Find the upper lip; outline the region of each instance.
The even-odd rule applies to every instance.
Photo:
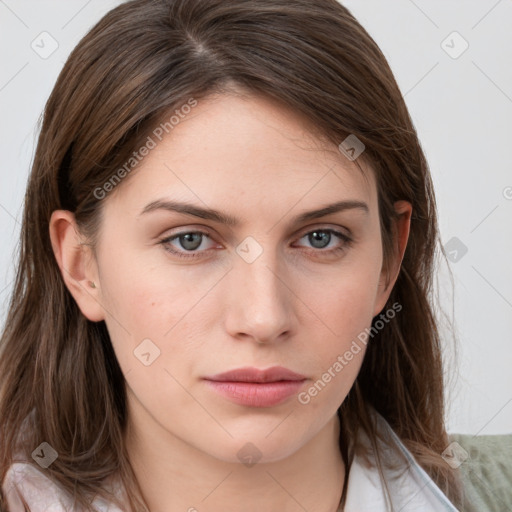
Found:
[[[207,380],[231,382],[252,382],[261,383],[281,381],[297,381],[304,380],[306,377],[281,366],[275,366],[263,370],[252,367],[239,368],[211,376],[205,377]]]

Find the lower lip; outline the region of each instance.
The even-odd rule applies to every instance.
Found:
[[[282,381],[262,383],[246,382],[229,382],[205,380],[213,390],[234,402],[241,405],[256,407],[269,407],[277,405],[283,402],[298,392],[305,380],[295,381]]]

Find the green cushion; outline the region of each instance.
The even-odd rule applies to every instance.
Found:
[[[512,512],[512,435],[493,435],[477,436],[462,434],[450,434],[450,440],[456,442],[470,455],[460,466],[465,488],[465,494],[464,505],[461,512]]]

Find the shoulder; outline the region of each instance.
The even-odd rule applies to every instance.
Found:
[[[25,462],[15,462],[10,466],[2,483],[2,488],[8,508],[7,512],[24,512],[28,509],[32,512],[66,512],[77,509],[72,507],[73,500],[71,496],[55,482],[45,475],[32,464]],[[103,500],[96,498],[92,504],[99,512],[121,512],[119,508],[110,505]]]
[[[404,512],[457,512],[457,510],[420,465],[394,432],[384,418],[373,410],[379,434],[382,438],[378,440],[379,446],[379,452],[382,456],[384,483],[378,471],[374,451],[366,434],[361,432],[358,442],[365,450],[366,456],[356,453],[352,464],[349,470],[349,476],[345,512],[384,512],[390,509],[385,493],[385,486],[388,487],[394,509]]]
[[[15,462],[9,468],[2,484],[2,489],[5,496],[9,512],[24,512],[26,509],[25,504],[33,512],[42,512],[47,510],[51,510],[57,512],[64,512],[68,510],[70,506],[70,502],[63,490],[40,471],[30,464],[23,462]]]

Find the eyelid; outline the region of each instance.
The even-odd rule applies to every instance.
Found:
[[[336,232],[345,237],[349,238],[353,238],[351,230],[345,227],[337,225],[336,226],[330,225],[314,224],[301,229],[295,237],[301,238],[306,235],[314,231],[329,231]]]

